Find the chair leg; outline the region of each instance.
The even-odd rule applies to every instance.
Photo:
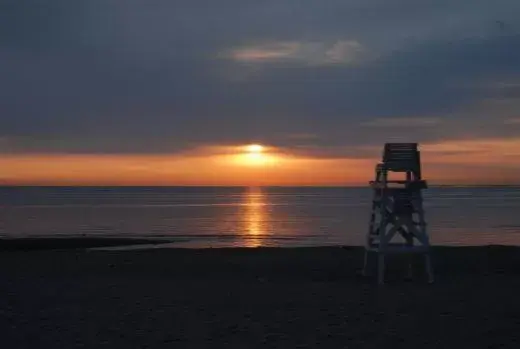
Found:
[[[428,281],[429,283],[433,283],[434,282],[434,278],[431,259],[430,253],[426,253],[425,256],[425,264],[426,270],[428,277]]]
[[[412,280],[413,276],[413,267],[414,255],[412,254],[411,253],[408,257],[408,265],[406,279],[411,280]],[[414,243],[413,238],[411,234],[408,234],[405,236],[407,245],[409,248],[413,248]]]
[[[378,255],[378,282],[380,285],[384,284],[385,265],[385,258],[384,254],[380,253]]]
[[[406,278],[409,280],[412,280],[413,278],[413,262],[412,260],[413,256],[410,256],[409,258],[407,272]]]
[[[369,254],[367,250],[365,250],[364,259],[363,269],[362,272],[362,276],[368,276],[368,272]]]

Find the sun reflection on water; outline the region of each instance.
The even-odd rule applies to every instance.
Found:
[[[263,193],[261,188],[257,187],[252,187],[247,189],[244,195],[245,207],[245,219],[246,231],[244,243],[246,247],[259,247],[263,245],[263,237],[265,234],[265,223],[266,215],[265,208],[266,206],[264,193]]]

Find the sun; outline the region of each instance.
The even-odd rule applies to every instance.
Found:
[[[265,148],[262,145],[258,144],[251,144],[246,146],[246,151],[251,154],[259,154],[263,152]]]
[[[277,162],[277,158],[275,155],[270,153],[270,148],[260,144],[250,144],[242,146],[241,154],[237,154],[235,157],[235,161],[241,165],[252,166],[260,166],[271,165]]]

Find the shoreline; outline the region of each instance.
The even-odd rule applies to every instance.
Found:
[[[305,249],[363,249],[363,245],[326,245],[276,246],[258,246],[254,247],[242,246],[234,246],[214,244],[210,244],[206,246],[189,238],[189,236],[174,237],[124,237],[102,236],[54,236],[36,237],[33,236],[29,237],[0,237],[0,252],[5,251],[45,251],[68,250],[78,250],[87,249],[102,251],[116,251],[158,249],[176,250],[180,249],[193,250],[263,250],[278,249],[282,250]],[[513,249],[518,248],[520,254],[520,245],[500,244],[489,244],[485,245],[431,245],[432,251],[441,250],[459,249],[464,250],[470,249],[501,248]]]
[[[101,251],[121,251],[139,249],[143,250],[156,248],[172,250],[184,249],[189,250],[265,250],[278,249],[282,250],[305,249],[364,249],[362,245],[328,245],[276,246],[258,246],[254,247],[211,244],[205,247],[203,243],[194,243],[195,247],[190,247],[190,243],[195,242],[187,236],[174,237],[124,237],[102,236],[54,236],[36,237],[32,236],[30,237],[0,237],[0,252],[5,251],[40,251],[73,250],[91,249]],[[513,249],[518,248],[520,254],[520,245],[500,244],[472,245],[455,245],[431,245],[432,251],[458,249],[462,250],[475,249],[485,249],[502,248]]]

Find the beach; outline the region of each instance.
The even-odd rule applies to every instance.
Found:
[[[475,247],[434,247],[433,254],[436,280],[434,284],[427,284],[420,259],[416,261],[413,280],[405,280],[405,260],[400,255],[388,258],[386,284],[378,287],[374,278],[363,278],[358,274],[362,264],[363,249],[359,247],[194,249],[158,249],[122,251],[104,251],[74,247],[53,249],[52,243],[35,250],[33,240],[33,248],[26,248],[23,243],[0,252],[0,321],[2,348],[160,348],[164,347],[209,348],[372,348],[383,347],[412,348],[519,347],[520,333],[520,248],[499,246]]]

